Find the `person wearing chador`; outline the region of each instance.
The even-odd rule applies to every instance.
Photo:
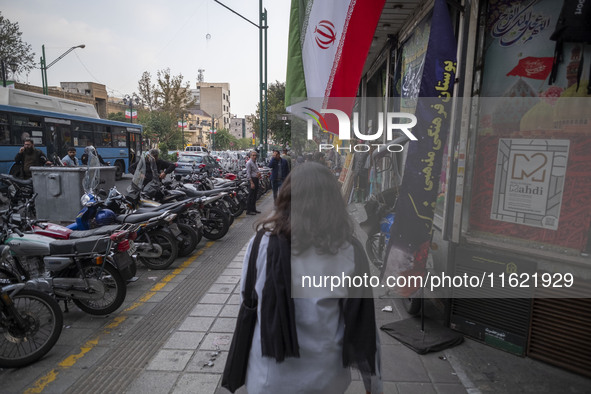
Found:
[[[305,275],[354,275],[369,271],[367,259],[360,243],[353,238],[353,225],[347,214],[337,181],[327,168],[317,163],[305,163],[294,168],[279,191],[273,215],[258,224],[257,231],[264,232],[258,248],[255,289],[258,297],[257,316],[247,368],[246,387],[249,394],[264,393],[344,393],[351,382],[350,366],[359,368],[367,392],[382,393],[380,373],[379,344],[373,299],[364,290],[355,292],[347,288],[303,288]],[[254,240],[250,240],[242,271],[241,294],[245,289],[245,280]]]

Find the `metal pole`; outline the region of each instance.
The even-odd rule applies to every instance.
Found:
[[[42,77],[42,82],[43,94],[48,95],[48,85],[46,69],[46,64],[45,49],[43,44],[42,46],[42,59],[41,57],[42,63],[41,67]]]
[[[6,87],[6,75],[5,64],[4,59],[2,59],[1,64],[2,75],[3,83],[3,87]]]
[[[259,75],[260,79],[259,104],[259,114],[260,132],[259,136],[260,140],[259,144],[263,144],[264,138],[263,110],[264,112],[263,97],[264,84],[263,77],[263,27],[262,23],[263,19],[263,7],[262,9],[263,0],[259,0]]]
[[[182,148],[183,152],[185,148],[184,132],[185,122],[184,123],[185,118],[185,114],[183,112],[182,117]]]
[[[130,123],[133,123],[133,98],[130,97]]]
[[[265,8],[264,13],[264,73],[264,78],[265,100],[264,127],[265,137],[264,146],[265,158],[267,157],[268,147],[268,98],[267,63],[267,26],[268,28],[267,21],[267,11]]]

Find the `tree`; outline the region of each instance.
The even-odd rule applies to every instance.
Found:
[[[146,111],[138,115],[138,123],[142,124],[144,128],[144,138],[148,138],[153,144],[157,144],[161,150],[175,150],[181,143],[181,137],[180,133],[177,129],[176,117],[164,111]]]
[[[138,94],[143,103],[149,110],[138,119],[144,126],[144,132],[146,137],[157,143],[162,150],[175,150],[182,146],[182,133],[177,126],[177,121],[188,108],[194,105],[195,101],[189,92],[190,82],[183,83],[183,74],[173,76],[168,68],[157,72],[157,82],[152,84],[152,78],[150,73],[146,71],[138,82]]]
[[[242,138],[237,141],[237,144],[235,149],[242,150],[249,150],[253,148],[252,138]]]
[[[12,70],[14,74],[28,74],[35,66],[34,58],[35,54],[32,50],[31,46],[21,40],[22,32],[20,32],[18,23],[11,23],[8,19],[4,18],[0,11],[0,61],[8,68]]]
[[[233,148],[237,145],[238,141],[237,138],[230,134],[229,130],[225,129],[218,129],[216,133],[214,138],[212,134],[212,141],[215,137],[215,150],[227,150]]]
[[[143,104],[151,111],[157,107],[156,99],[156,89],[155,85],[151,81],[151,75],[149,72],[145,71],[142,75],[141,79],[138,83],[138,94]]]
[[[286,115],[285,104],[285,83],[283,82],[276,81],[268,86],[267,95],[267,127],[269,131],[269,135],[268,138],[271,138],[283,146],[291,142],[291,130],[288,124],[286,126],[286,121],[282,119],[282,115]],[[253,123],[253,125],[257,138],[259,138],[261,113],[259,106],[257,106],[257,114]],[[263,109],[262,116],[264,116],[264,107]]]
[[[171,75],[169,67],[165,69],[157,71],[157,86],[154,93],[156,101],[161,110],[171,113],[180,114],[196,103],[190,93],[190,81],[183,85],[183,78],[182,74],[175,76]]]
[[[129,121],[126,118],[124,113],[122,112],[117,112],[115,113],[110,113],[107,115],[107,119],[110,120],[125,122]]]

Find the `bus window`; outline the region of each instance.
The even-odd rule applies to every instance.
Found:
[[[112,129],[113,146],[116,147],[125,147],[127,146],[126,137],[126,128],[114,127]]]
[[[4,113],[0,113],[0,145],[9,145],[10,143],[10,128],[8,122],[8,114]]]
[[[29,116],[25,115],[12,115],[12,125],[11,129],[12,135],[11,139],[15,145],[22,145],[27,138],[31,138],[36,146],[44,145],[44,136],[41,119],[40,117]]]
[[[100,125],[95,125],[95,136],[94,134],[95,139],[94,140],[97,147],[110,147],[112,146],[111,141],[111,133],[107,130],[106,126]]]
[[[74,146],[79,147],[85,147],[89,145],[94,145],[93,136],[93,125],[81,122],[72,122],[73,130],[73,138]]]
[[[51,156],[54,153],[58,154],[59,159],[67,154],[67,150],[72,144],[72,138],[70,125],[61,124],[57,123],[46,123],[46,128],[48,132],[47,138],[47,154]]]

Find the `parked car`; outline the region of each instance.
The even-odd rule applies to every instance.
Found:
[[[175,175],[187,175],[191,173],[195,164],[195,171],[202,169],[211,174],[222,169],[218,162],[207,153],[193,152],[182,152],[177,159],[175,171]]]
[[[207,149],[208,148],[206,148],[202,146],[189,146],[185,147],[185,152],[194,152],[205,153],[209,153]]]

